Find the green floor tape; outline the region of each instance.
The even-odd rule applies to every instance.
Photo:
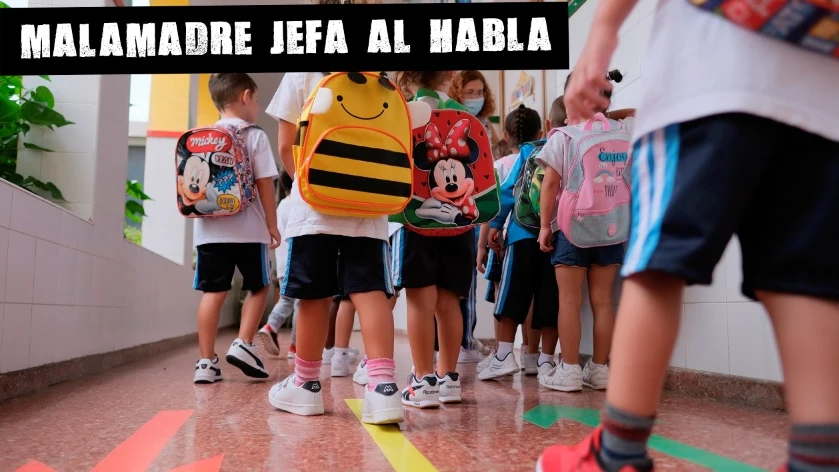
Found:
[[[652,435],[648,443],[650,448],[665,454],[703,466],[716,471],[735,472],[751,472],[764,471],[762,469],[731,459],[673,440],[656,435]],[[592,409],[542,404],[525,413],[522,418],[528,422],[547,429],[561,419],[569,419],[591,427],[597,427],[600,422],[600,411]]]

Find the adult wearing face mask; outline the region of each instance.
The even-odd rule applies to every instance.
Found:
[[[468,111],[479,119],[484,125],[489,135],[490,141],[493,145],[498,141],[493,135],[492,127],[488,118],[496,113],[496,106],[494,96],[487,83],[485,78],[481,72],[476,70],[465,70],[460,72],[453,82],[449,95],[456,101],[464,105]]]

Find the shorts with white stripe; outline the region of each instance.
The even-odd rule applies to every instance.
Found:
[[[688,284],[711,284],[713,272],[732,236],[737,234],[743,251],[743,294],[753,299],[757,290],[790,293],[839,300],[839,252],[836,247],[839,236],[839,185],[834,181],[839,172],[839,143],[771,120],[747,114],[735,113],[708,117],[659,129],[637,140],[633,152],[632,191],[632,224],[629,245],[622,271],[624,277],[647,271],[663,272],[683,278]]]
[[[514,320],[518,324],[524,323],[532,301],[533,307],[532,329],[557,328],[558,314],[558,289],[550,254],[541,251],[536,239],[524,239],[507,246],[503,264],[502,276],[498,291],[495,309],[495,315],[497,319],[504,317]]]

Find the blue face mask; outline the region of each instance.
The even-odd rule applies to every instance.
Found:
[[[485,99],[483,98],[479,98],[475,99],[463,99],[463,105],[467,110],[470,114],[477,116],[482,109],[484,105]]]

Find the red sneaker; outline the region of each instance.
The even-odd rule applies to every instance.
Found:
[[[580,443],[574,446],[553,446],[545,450],[538,460],[536,467],[536,472],[600,472],[604,470],[599,463],[598,456],[600,449],[602,427],[598,427]],[[647,467],[640,468],[629,466],[622,467],[620,472],[653,472],[652,461]]]
[[[296,356],[296,346],[293,344],[292,343],[289,347],[288,353],[287,356],[288,359],[294,359]]]

